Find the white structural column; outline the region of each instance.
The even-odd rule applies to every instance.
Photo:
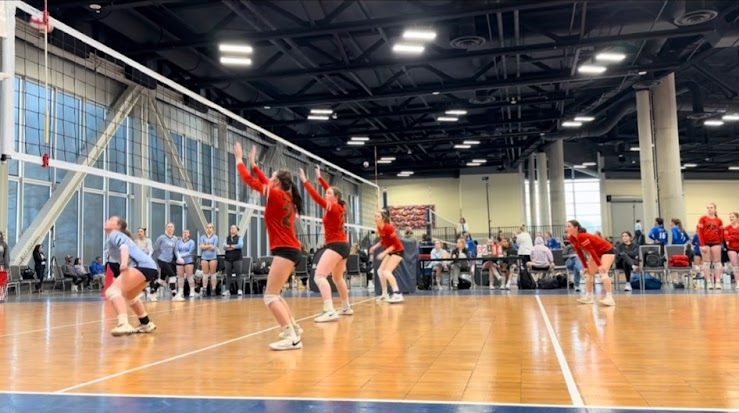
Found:
[[[550,145],[547,149],[547,153],[549,165],[550,193],[551,203],[551,225],[556,226],[564,226],[567,220],[566,213],[565,185],[564,166],[564,149],[562,140],[557,140]]]
[[[536,205],[537,205],[536,192],[536,179],[535,156],[534,154],[530,154],[528,160],[528,170],[529,192],[529,198],[530,202],[529,209],[531,221],[531,226],[537,226],[539,223],[538,215],[539,210]]]
[[[11,265],[21,265],[26,263],[30,257],[32,249],[39,239],[46,235],[82,182],[86,173],[79,171],[68,171],[61,182],[57,185],[48,200],[41,209],[27,229],[20,238],[10,253]],[[143,86],[130,86],[117,100],[107,115],[104,127],[95,143],[89,147],[89,151],[78,158],[78,164],[85,166],[92,166],[102,154],[118,128],[128,115],[136,104],[143,92]],[[53,159],[50,164],[53,168]]]
[[[609,204],[607,201],[607,192],[605,168],[605,159],[599,151],[597,154],[597,165],[598,171],[600,199],[601,220],[602,234],[607,237],[618,235],[612,233],[612,228],[610,208]]]
[[[523,218],[523,222],[526,222],[527,217],[529,216],[526,206],[526,191],[525,187],[526,177],[524,171],[524,167],[523,163],[518,164],[518,169],[519,181],[520,185],[519,196],[521,204],[521,215]],[[497,234],[493,234],[494,236]]]
[[[167,159],[172,163],[172,171],[177,175],[179,175],[180,183],[186,189],[190,191],[195,191],[188,174],[188,172],[182,161],[180,153],[177,148],[171,135],[170,130],[162,114],[154,97],[150,95],[149,100],[150,107],[155,118],[165,150],[167,154]],[[183,198],[188,206],[187,211],[191,218],[194,218],[194,223],[197,231],[201,233],[205,233],[206,220],[203,211],[200,199],[188,194],[183,194]]]
[[[548,179],[547,156],[545,152],[540,152],[536,154],[536,166],[538,182],[539,212],[539,225],[547,227],[551,225]]]
[[[653,88],[654,111],[655,153],[656,153],[659,212],[666,222],[673,218],[677,218],[685,222],[686,213],[681,174],[681,164],[678,129],[674,73],[662,78],[662,82]],[[645,226],[652,225],[648,221]]]
[[[148,114],[148,101],[144,99],[135,107],[133,120],[139,124],[134,129],[133,159],[139,160],[137,165],[133,165],[134,176],[146,179],[149,179],[149,157]],[[138,184],[131,184],[133,188],[133,193],[134,197],[132,203],[133,215],[137,221],[136,225],[143,227],[150,225],[149,220],[149,200],[150,188],[146,186]]]
[[[641,186],[643,213],[643,219],[642,228],[650,228],[653,224],[655,219],[659,213],[657,184],[655,174],[653,129],[652,119],[651,96],[649,90],[640,90],[636,92],[637,117],[640,155]]]
[[[0,129],[3,133],[0,137],[0,154],[5,155],[13,151],[16,138],[14,120],[14,92],[15,54],[15,17],[16,7],[14,1],[5,1],[0,7],[4,23],[0,30],[1,41],[0,46],[2,50],[0,66],[3,75],[0,79]],[[8,209],[9,173],[7,161],[0,161],[0,230],[8,241]]]

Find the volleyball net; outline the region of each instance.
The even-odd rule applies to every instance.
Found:
[[[254,256],[268,255],[267,239],[263,217],[264,199],[241,182],[235,167],[233,145],[240,142],[247,157],[249,148],[257,147],[257,161],[267,175],[277,169],[290,169],[305,201],[305,211],[296,224],[299,236],[309,249],[323,244],[320,206],[311,200],[298,178],[298,171],[302,168],[316,186],[315,168],[319,164],[325,179],[342,190],[347,206],[347,227],[352,243],[364,239],[373,222],[373,213],[378,207],[379,190],[375,184],[317,156],[221,106],[239,104],[236,99],[214,89],[200,95],[172,80],[187,81],[187,75],[161,61],[156,72],[88,37],[50,16],[51,32],[38,28],[44,13],[22,2],[5,2],[5,37],[2,43],[3,102],[2,153],[8,155],[9,184],[7,237],[14,266],[26,263],[35,244],[55,249],[55,256],[72,255],[88,261],[103,253],[103,221],[112,214],[126,217],[132,230],[141,227],[148,228],[148,237],[156,238],[170,221],[175,224],[177,234],[187,227],[195,239],[213,222],[217,234],[225,238],[231,225],[238,225],[245,234],[245,251]],[[204,58],[203,65],[217,64]],[[238,86],[249,90],[246,82]]]

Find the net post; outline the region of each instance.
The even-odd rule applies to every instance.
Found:
[[[0,56],[0,127],[2,131],[0,139],[0,188],[4,188],[0,197],[0,230],[3,234],[7,234],[8,220],[8,181],[9,169],[8,161],[13,150],[16,138],[14,120],[14,93],[15,83],[14,79],[16,54],[15,41],[15,31],[16,25],[15,20],[16,6],[15,1],[7,1],[0,3],[0,46],[2,50]],[[5,288],[3,284],[0,288],[4,299]]]

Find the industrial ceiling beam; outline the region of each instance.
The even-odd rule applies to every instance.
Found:
[[[702,25],[678,29],[648,32],[640,32],[620,35],[586,38],[582,39],[578,36],[565,37],[561,42],[553,42],[467,51],[456,51],[441,55],[424,57],[423,63],[432,63],[457,60],[462,59],[466,60],[485,57],[513,56],[524,53],[549,52],[571,47],[581,48],[602,46],[637,40],[647,40],[665,38],[676,38],[689,37],[713,33],[714,29],[709,26]],[[411,63],[407,58],[402,58],[364,63],[356,63],[348,65],[332,65],[303,70],[289,70],[274,72],[244,74],[237,76],[222,76],[198,80],[196,84],[211,84],[232,81],[236,79],[243,80],[256,80],[281,79],[292,77],[363,71],[390,68]]]
[[[378,28],[387,27],[405,26],[409,24],[426,23],[485,15],[489,13],[508,12],[516,10],[549,9],[569,4],[573,2],[556,0],[547,2],[533,1],[519,1],[506,3],[502,5],[470,8],[466,8],[452,13],[448,9],[430,13],[419,13],[414,15],[344,22],[312,27],[308,29],[303,28],[274,30],[258,33],[239,33],[239,37],[248,37],[250,42],[269,40],[278,40],[327,35],[331,36],[335,33],[351,33],[366,30],[374,30]],[[223,35],[218,33],[217,35],[189,41],[172,41],[132,48],[123,52],[127,55],[146,53],[162,49],[173,49],[211,46],[228,39]]]
[[[498,126],[507,126],[513,124],[527,124],[549,122],[560,120],[560,116],[552,116],[548,117],[523,119],[515,119],[491,122],[483,122],[465,123],[451,122],[446,125],[437,124],[426,126],[418,126],[410,128],[400,128],[374,131],[368,130],[343,131],[341,134],[329,134],[306,136],[302,139],[318,139],[345,138],[350,136],[401,133],[411,133],[442,130],[447,132],[457,130],[470,130],[482,128],[488,129]]]
[[[242,106],[231,108],[235,110],[259,108],[264,106],[279,107],[289,107],[371,101],[428,95],[434,92],[447,93],[453,93],[521,86],[528,86],[560,83],[566,81],[586,81],[635,75],[640,71],[657,72],[674,70],[681,63],[675,62],[647,65],[615,68],[596,76],[571,76],[569,71],[560,71],[553,73],[541,73],[513,78],[499,80],[493,79],[481,82],[468,80],[450,83],[445,85],[422,85],[411,90],[394,90],[375,92],[370,96],[365,93],[337,96],[326,94],[305,95],[301,97],[287,96],[279,100],[254,102]]]
[[[341,111],[337,112],[338,121],[349,121],[373,118],[391,118],[426,114],[443,113],[444,111],[458,107],[463,107],[468,110],[491,109],[512,106],[520,106],[524,107],[529,106],[571,101],[575,97],[565,97],[564,94],[558,92],[549,94],[536,94],[524,95],[519,99],[514,102],[508,100],[504,101],[498,101],[481,105],[474,105],[462,102],[456,103],[447,103],[435,105],[430,108],[420,108],[398,111],[386,111],[374,112],[367,114],[358,114],[348,113]],[[269,127],[286,126],[308,124],[315,124],[315,121],[299,118],[298,119],[260,123],[264,127]]]

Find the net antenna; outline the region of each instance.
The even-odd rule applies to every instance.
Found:
[[[42,167],[49,167],[50,131],[50,94],[49,79],[48,40],[49,33],[54,30],[51,22],[48,10],[48,0],[44,0],[44,9],[41,16],[35,15],[30,18],[29,24],[44,34],[44,85],[45,89],[44,104],[44,146],[46,150],[42,155]]]

